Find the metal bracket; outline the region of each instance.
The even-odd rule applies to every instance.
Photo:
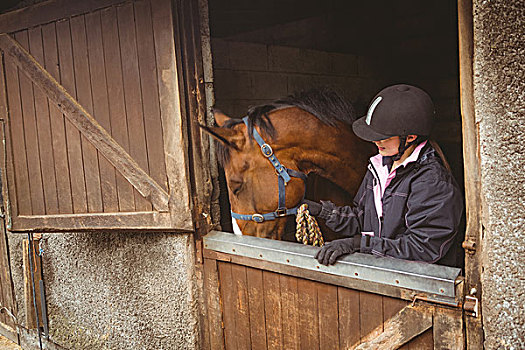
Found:
[[[479,311],[479,301],[477,297],[475,295],[477,291],[475,288],[472,288],[470,294],[465,296],[465,299],[463,305],[463,309],[471,314],[469,316],[478,317]]]
[[[466,241],[462,242],[462,248],[469,254],[474,254],[476,251],[476,243],[470,240],[464,240]]]

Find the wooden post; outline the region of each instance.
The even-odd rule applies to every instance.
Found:
[[[474,106],[473,63],[474,50],[473,33],[473,6],[471,0],[458,0],[459,49],[460,83],[460,96],[461,104],[465,182],[466,209],[467,221],[465,240],[463,246],[466,250],[465,259],[465,292],[469,293],[475,288],[477,297],[481,302],[482,293],[481,278],[481,264],[482,246],[481,237],[482,233],[481,216],[481,190],[479,132]],[[466,326],[467,348],[476,349],[483,349],[483,335],[481,309],[477,317],[466,316],[465,321]]]

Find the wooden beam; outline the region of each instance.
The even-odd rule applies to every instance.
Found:
[[[177,231],[172,227],[169,214],[165,212],[119,212],[117,213],[93,213],[71,214],[48,215],[32,216],[19,216],[13,218],[11,227],[7,227],[10,231],[23,233],[28,231],[39,232],[64,232],[77,231],[108,230],[116,231],[121,230],[148,230]]]
[[[111,136],[66,90],[23,48],[7,34],[0,34],[0,48],[11,57],[17,66],[37,85],[41,88],[52,101],[56,103],[61,111],[98,150],[103,155],[112,163],[115,167],[143,196],[151,201],[157,211],[168,211],[168,195],[136,162]]]
[[[207,322],[206,326],[207,330],[206,334],[209,338],[204,340],[203,345],[204,349],[225,349],[225,340],[224,336],[221,301],[220,299],[219,280],[217,261],[210,259],[204,259],[204,299],[207,316]]]
[[[82,1],[60,0],[47,1],[23,8],[8,12],[4,14],[0,15],[0,33],[9,33],[47,23],[57,20],[78,15],[127,1],[128,0],[86,0]]]
[[[412,306],[408,305],[402,309],[395,315],[387,321],[380,325],[361,340],[360,344],[356,344],[349,349],[361,350],[370,349],[379,350],[396,349],[427,330],[432,327],[432,319],[434,307],[423,305]]]
[[[433,330],[434,349],[447,349],[464,350],[465,344],[463,330],[463,314],[461,309],[436,308],[436,312],[434,313]],[[474,349],[479,349],[470,345],[469,343],[469,348]]]
[[[482,295],[481,276],[482,266],[481,262],[482,248],[481,183],[479,134],[478,121],[475,114],[474,97],[474,74],[473,69],[474,47],[473,18],[473,5],[471,0],[458,0],[458,7],[459,57],[460,97],[462,121],[463,151],[465,178],[466,215],[467,221],[464,246],[467,248],[465,254],[465,292],[469,294],[474,287],[477,291],[476,296],[481,301]],[[465,317],[467,342],[472,349],[483,349],[483,334],[481,308],[476,318],[469,316]]]
[[[29,256],[29,240],[25,239],[23,242],[23,253],[24,301],[25,311],[26,317],[24,326],[29,329],[33,329],[37,328],[36,319],[36,312],[38,312],[38,318],[40,322],[40,326],[43,326],[42,320],[41,301],[41,294],[39,282],[41,274],[41,267],[42,269],[41,258],[36,254],[32,255],[34,273],[35,295],[37,307],[36,311],[33,299],[33,291],[31,279],[31,270]],[[38,251],[39,239],[34,239],[31,251]]]

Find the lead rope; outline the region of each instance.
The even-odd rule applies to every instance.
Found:
[[[310,244],[313,246],[324,246],[324,241],[322,233],[316,220],[309,212],[307,204],[302,204],[298,209],[296,217],[296,237],[297,241],[301,242],[306,245]]]

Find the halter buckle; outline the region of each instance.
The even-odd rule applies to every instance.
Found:
[[[262,146],[261,144],[261,150],[264,156],[268,158],[268,157],[272,156],[273,152],[271,146],[266,143],[265,142]]]
[[[287,209],[285,208],[278,208],[275,212],[276,216],[278,217],[282,217],[287,216]]]
[[[261,223],[265,220],[264,219],[263,215],[259,214],[253,214],[252,217],[252,219],[254,222]]]

